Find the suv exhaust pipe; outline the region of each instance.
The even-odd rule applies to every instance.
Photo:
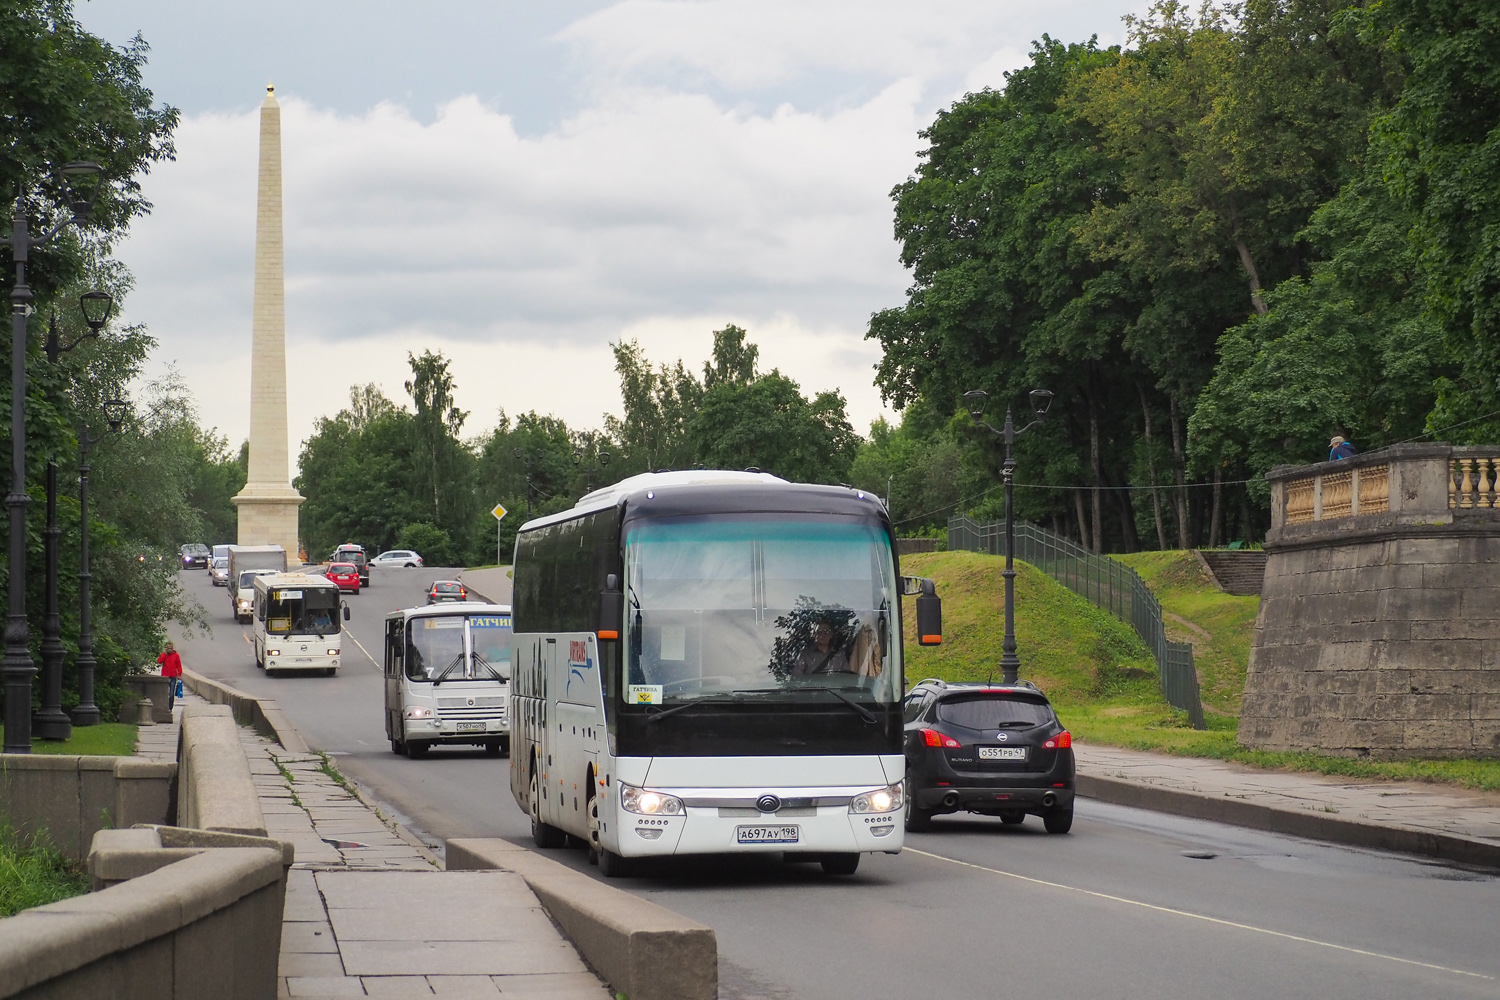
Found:
[[[942,807],[947,810],[951,810],[956,809],[959,798],[957,793],[949,791],[941,801]]]
[[[1041,801],[1042,807],[1050,809],[1056,805],[1057,799],[1055,793],[1048,791],[1043,796]]]

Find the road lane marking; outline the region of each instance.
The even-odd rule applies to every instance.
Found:
[[[346,634],[367,658],[376,670],[380,670],[382,665],[372,656],[351,632],[346,632]]]
[[[1155,911],[1345,952],[1455,974],[1494,981],[1494,976],[1453,968],[1315,939],[1150,903],[1110,894],[1018,874],[908,847],[904,851],[937,860],[1042,886],[1067,890],[1097,898],[1140,907]]]

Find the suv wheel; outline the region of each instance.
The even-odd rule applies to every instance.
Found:
[[[1043,820],[1046,831],[1050,834],[1065,834],[1070,831],[1074,813],[1073,807],[1070,803],[1067,807],[1056,806],[1043,815]]]
[[[906,832],[924,832],[931,828],[932,811],[916,807],[914,794],[909,777],[904,781],[904,794],[906,805],[904,819]]]

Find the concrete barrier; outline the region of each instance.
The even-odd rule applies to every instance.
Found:
[[[149,698],[152,703],[152,721],[157,724],[170,724],[172,720],[170,691],[176,680],[157,674],[127,675],[123,680],[126,693],[116,714],[121,721],[134,721],[137,717],[137,707],[142,698]]]
[[[191,705],[183,710],[178,758],[180,763],[177,826],[265,837],[267,832],[258,794],[253,782],[235,719],[229,707],[221,705]]]
[[[203,676],[184,668],[183,679],[185,687],[213,704],[229,706],[235,719],[241,724],[249,726],[266,738],[274,740],[287,750],[294,753],[309,753],[310,749],[300,734],[285,716],[276,701],[269,699],[259,699],[223,683]]]
[[[587,960],[613,988],[635,1000],[713,1000],[718,996],[716,935],[712,929],[627,892],[602,883],[518,845],[500,839],[460,839],[446,842],[447,870],[507,870],[521,875],[551,916]]]
[[[177,764],[128,757],[0,754],[0,822],[8,823],[26,837],[40,833],[60,852],[76,861],[85,858],[95,833],[102,829],[139,824],[168,824],[174,821],[173,795]]]
[[[176,1000],[274,1000],[276,987],[284,886],[283,852],[273,847],[204,850],[103,890],[26,911],[4,920],[0,941],[0,998],[43,1000],[169,998]],[[135,834],[140,831],[104,831],[108,834]]]

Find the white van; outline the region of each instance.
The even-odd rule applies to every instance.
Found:
[[[342,637],[341,623],[349,619],[349,607],[342,602],[338,587],[325,577],[299,573],[258,575],[254,580],[254,619],[253,640],[256,663],[271,676],[285,672],[320,672],[333,677],[340,664]]]
[[[472,602],[442,604],[396,611],[387,616],[384,664],[385,686],[385,727],[392,751],[418,759],[434,744],[483,745],[490,754],[508,753],[510,744],[508,710],[511,669],[511,607]]]

